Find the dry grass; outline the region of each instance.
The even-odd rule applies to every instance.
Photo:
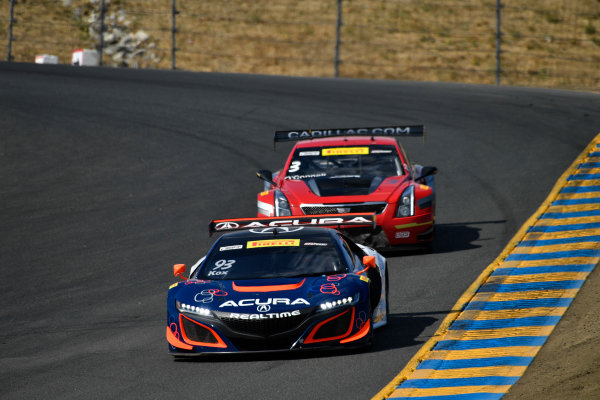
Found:
[[[13,28],[14,41],[12,45],[12,54],[15,61],[33,62],[36,54],[51,54],[59,56],[60,63],[71,63],[72,50],[84,47],[93,49],[93,44],[84,29],[72,16],[70,10],[63,7],[59,1],[53,0],[19,0],[14,9],[14,16],[15,20]],[[8,41],[9,11],[10,0],[0,0],[0,55],[4,61],[6,58]]]
[[[343,0],[340,77],[494,83],[495,59],[495,0]],[[333,76],[334,58],[337,0],[272,0],[268,2],[236,0],[202,1],[178,0],[177,68],[190,70],[313,76]],[[505,6],[502,11],[502,84],[600,90],[600,0],[546,0],[534,2],[523,0],[504,0]],[[62,0],[18,0],[13,53],[16,61],[32,61],[37,53],[59,54],[61,62],[69,62],[71,50],[78,47],[94,47],[83,27],[62,4]],[[148,67],[171,68],[171,2],[166,0],[112,0],[109,12],[119,7],[126,10],[134,28],[144,29],[153,36],[161,61]],[[2,0],[0,12],[0,51],[6,51],[8,0]],[[72,0],[73,6],[82,8],[84,14],[89,11],[86,0]]]

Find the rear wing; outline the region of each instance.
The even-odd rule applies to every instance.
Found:
[[[425,141],[425,129],[424,125],[408,125],[404,126],[371,127],[363,128],[352,128],[330,129],[303,130],[281,131],[275,131],[274,144],[281,142],[307,140],[321,138],[349,136],[371,136],[406,137],[422,137]]]
[[[214,220],[209,223],[209,235],[216,233],[241,230],[282,227],[338,227],[370,227],[374,229],[376,225],[376,218],[374,213],[367,214],[363,213],[350,213],[346,214],[325,214],[306,216],[297,216],[257,218],[224,219]]]

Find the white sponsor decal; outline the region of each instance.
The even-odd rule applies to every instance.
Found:
[[[320,155],[320,151],[301,151],[300,153],[299,151],[299,156],[318,156]]]
[[[262,301],[256,297],[251,299],[243,299],[236,302],[235,300],[229,300],[218,306],[221,307],[242,307],[266,305],[311,305],[307,300],[302,298],[298,298],[292,301],[291,299],[287,298],[268,298]]]
[[[250,232],[260,234],[269,234],[273,233],[274,230],[277,229],[277,232],[282,233],[289,233],[299,231],[305,228],[303,227],[277,227],[279,228],[268,227],[270,228],[250,229]]]
[[[228,293],[222,290],[215,288],[209,288],[203,290],[195,295],[194,300],[197,302],[206,303],[210,303],[214,300],[214,296],[226,296],[229,294]]]
[[[257,307],[257,311],[260,312],[264,313],[270,311],[270,305],[262,304],[258,306]]]
[[[213,301],[214,297],[214,293],[215,289],[205,289],[195,295],[194,299],[196,302],[209,303]]]
[[[238,228],[239,226],[239,224],[235,222],[223,222],[216,224],[215,229],[218,230],[227,229],[231,229]]]
[[[392,153],[392,150],[380,150],[374,149],[376,150],[371,150],[371,153],[374,154],[385,154]]]
[[[224,246],[219,248],[219,251],[223,251],[232,250],[242,249],[243,247],[243,245],[232,245],[230,246]]]
[[[272,221],[265,225],[259,222],[252,222],[245,227],[252,228],[267,227],[269,226],[274,227],[291,225],[294,226],[307,224],[318,225],[327,225],[350,224],[368,224],[372,222],[363,217],[357,217],[347,220],[341,217],[327,217],[323,218],[315,218],[311,219],[309,223],[303,223],[298,220],[294,219],[284,220],[278,220]]]
[[[400,231],[395,233],[395,238],[409,238],[410,236],[410,232],[408,231]]]
[[[313,138],[334,136],[341,135],[372,135],[370,134],[386,136],[387,135],[397,135],[410,134],[411,129],[408,127],[395,127],[373,128],[342,129],[334,129],[305,131],[291,131],[287,133],[288,138],[292,139],[299,138]]]
[[[314,226],[359,225],[369,225],[373,223],[372,220],[359,216],[353,217],[345,216],[339,215],[341,216],[333,217],[312,218],[306,217],[285,219],[267,220],[263,220],[259,218],[255,221],[252,221],[242,225],[232,221],[221,222],[216,225],[217,229],[227,229],[223,226],[227,224],[236,224],[235,229],[267,228],[270,227],[284,227],[309,225]]]
[[[308,242],[305,242],[304,245],[307,246],[327,246],[327,243]]]
[[[284,318],[288,317],[297,316],[301,314],[299,310],[293,310],[295,311],[287,312],[276,313],[254,314],[230,313],[228,317],[234,319],[254,320],[263,319],[269,319]]]

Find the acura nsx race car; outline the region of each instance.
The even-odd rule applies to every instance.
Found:
[[[166,335],[170,353],[176,356],[196,355],[206,353],[226,353],[299,350],[303,349],[359,347],[371,344],[373,329],[387,324],[388,308],[388,284],[386,259],[376,251],[363,245],[356,244],[335,229],[318,226],[373,226],[374,214],[349,214],[344,216],[318,215],[313,217],[215,220],[210,223],[210,233],[231,231],[217,239],[207,254],[191,267],[189,278],[184,278],[185,264],[174,264],[174,275],[184,279],[169,288],[167,302],[167,320]]]
[[[397,142],[396,137],[424,136],[424,126],[407,126],[317,130],[279,131],[275,132],[275,142],[297,141],[281,170],[274,173],[267,170],[259,170],[257,176],[265,181],[264,191],[257,195],[258,217],[295,216],[319,214],[341,214],[363,212],[376,213],[376,230],[356,228],[349,229],[343,232],[359,242],[377,248],[399,245],[429,247],[433,239],[435,198],[433,176],[438,170],[434,167],[423,167],[410,162],[402,146]]]

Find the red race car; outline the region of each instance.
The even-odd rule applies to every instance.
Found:
[[[297,141],[283,168],[275,173],[267,170],[259,170],[257,176],[265,182],[264,191],[257,195],[258,217],[314,215],[319,214],[376,213],[376,229],[347,227],[342,230],[354,239],[372,247],[381,248],[402,245],[430,248],[433,240],[435,199],[433,175],[438,171],[436,167],[415,165],[410,162],[403,148],[397,141],[397,137],[424,137],[424,126],[418,125],[363,128],[281,131],[275,133],[275,142]]]

